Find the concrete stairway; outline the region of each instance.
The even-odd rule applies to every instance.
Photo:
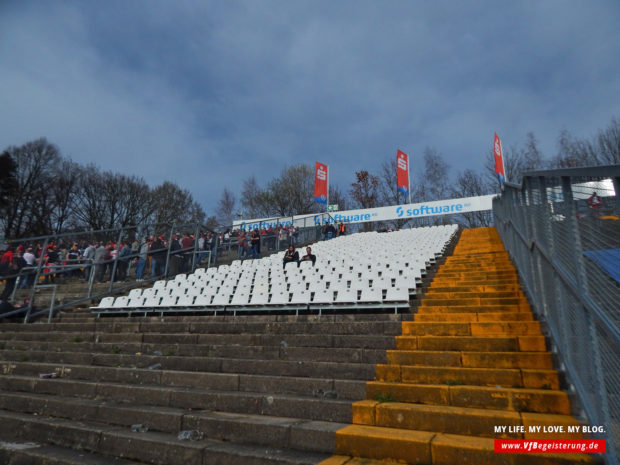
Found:
[[[553,427],[580,424],[572,415],[568,395],[561,390],[561,380],[553,366],[539,322],[535,320],[519,285],[516,272],[494,228],[484,228],[474,230],[464,230],[452,256],[440,267],[413,320],[402,323],[402,335],[396,336],[396,349],[387,351],[387,363],[377,365],[376,381],[367,382],[366,400],[353,404],[353,424],[337,432],[337,455],[324,464],[383,463],[373,460],[393,460],[400,463],[445,465],[464,464],[555,464],[594,463],[598,458],[585,454],[494,454],[494,439],[559,439],[580,438],[580,434],[560,434],[528,433],[530,426]],[[496,433],[495,426],[506,426],[506,431]],[[361,457],[372,460],[367,462],[349,457]]]
[[[411,315],[236,316],[195,316],[156,318],[107,318],[96,320],[84,312],[62,315],[55,324],[0,324],[0,464],[128,464],[191,465],[214,464],[315,464],[325,459],[335,451],[335,432],[351,422],[353,401],[365,398],[365,381],[374,379],[377,363],[386,364],[386,350],[395,348],[395,335],[400,334],[402,320],[411,319]],[[193,441],[176,439],[179,431],[197,430],[203,438]],[[131,425],[148,425],[147,432],[133,432]],[[39,447],[26,445],[35,441]]]

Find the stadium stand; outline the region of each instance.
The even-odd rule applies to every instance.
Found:
[[[90,310],[97,314],[165,313],[204,310],[216,312],[221,310],[244,311],[276,310],[313,311],[371,308],[409,309],[409,295],[414,292],[427,268],[443,253],[459,228],[455,225],[445,225],[383,233],[372,232],[339,237],[333,240],[320,242],[310,245],[317,258],[315,265],[309,262],[290,263],[282,269],[283,252],[255,260],[235,261],[230,265],[222,265],[217,268],[199,269],[190,275],[179,274],[172,280],[155,282],[152,288],[143,290],[133,289],[128,296],[120,296],[113,300],[106,298]]]

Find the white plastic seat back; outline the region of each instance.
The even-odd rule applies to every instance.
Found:
[[[389,289],[388,288],[384,301],[387,302],[409,302],[409,297],[408,288],[394,287]]]
[[[113,305],[114,308],[124,308],[128,306],[127,304],[128,304],[129,297],[125,296],[120,296],[115,299]]]
[[[266,292],[254,292],[250,300],[250,305],[263,306],[268,304],[268,293]]]
[[[310,299],[311,295],[310,292],[308,292],[304,290],[297,290],[292,293],[292,295],[290,303],[293,304],[299,304],[306,305],[310,303]]]
[[[334,301],[334,291],[330,290],[324,290],[316,291],[315,290],[314,295],[312,302],[314,304],[332,304]]]
[[[97,308],[110,308],[112,307],[115,300],[115,298],[113,297],[106,297],[102,298]]]
[[[192,295],[183,295],[177,300],[176,305],[178,307],[189,307],[193,305],[196,296]]]
[[[197,296],[196,297],[194,301],[194,306],[210,306],[214,295],[210,294],[202,294]]]
[[[163,296],[160,302],[159,306],[162,307],[175,306],[178,298],[178,296],[174,295],[169,295],[167,296]]]
[[[136,289],[132,289],[129,293],[129,297],[131,298],[140,297],[142,294],[142,289],[138,288]]]
[[[340,288],[337,292],[336,298],[334,302],[337,303],[357,303],[357,290],[345,289]]]
[[[289,302],[289,295],[288,291],[280,291],[275,293],[274,294],[272,290],[272,296],[270,302],[270,304],[275,305],[287,305]]]
[[[360,297],[360,303],[380,303],[383,301],[381,289],[375,287],[369,288],[362,290]]]
[[[145,298],[145,299],[143,303],[143,307],[152,308],[154,308],[159,307],[162,297],[160,296],[155,295]]]

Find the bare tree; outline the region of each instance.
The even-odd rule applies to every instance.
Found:
[[[335,185],[330,187],[329,196],[330,203],[333,204],[338,205],[338,210],[342,211],[348,208],[349,201],[345,192],[342,191],[339,186]]]
[[[236,203],[236,199],[234,193],[225,187],[219,200],[216,212],[216,216],[219,223],[222,227],[227,228],[231,227],[233,222],[234,216],[234,210]]]
[[[51,194],[53,198],[50,219],[50,231],[58,234],[65,231],[68,225],[75,227],[76,223],[75,213],[76,207],[76,197],[78,193],[79,180],[81,172],[81,168],[79,164],[67,159],[63,159],[59,164],[56,170],[56,174],[54,183],[51,187]]]
[[[602,164],[620,164],[620,123],[617,119],[613,118],[607,129],[600,131],[597,137],[597,141],[599,150],[599,162]]]
[[[264,217],[269,215],[269,208],[266,201],[266,194],[264,190],[260,188],[256,179],[253,175],[243,181],[243,184],[240,202],[244,210],[244,216],[249,219],[254,218]]]
[[[206,215],[204,211],[200,205],[194,200],[192,194],[187,190],[182,188],[171,182],[167,181],[152,190],[153,204],[154,206],[151,221],[155,223],[170,224],[177,224],[204,223]]]
[[[485,180],[483,175],[470,169],[458,174],[452,193],[453,197],[471,197],[485,195],[491,193],[491,187]],[[492,217],[489,211],[479,211],[477,212],[462,213],[461,215],[463,224],[470,228],[488,226],[492,225]],[[457,221],[460,219],[457,216]]]
[[[268,213],[271,215],[284,216],[316,212],[318,209],[317,205],[313,198],[314,186],[314,170],[309,166],[304,164],[300,164],[284,168],[279,177],[272,179],[268,184],[267,189],[267,193],[265,198],[269,205]]]
[[[424,159],[423,170],[418,181],[419,188],[418,193],[420,199],[426,201],[446,199],[450,192],[449,168],[442,155],[433,148],[427,147],[424,151]]]
[[[18,191],[18,184],[16,178],[17,166],[13,159],[8,151],[5,151],[0,157],[0,173],[3,173],[0,177],[0,226],[6,234],[6,228],[5,224],[8,216],[12,197],[16,196]]]
[[[378,191],[379,179],[365,170],[354,173],[357,181],[351,184],[350,195],[354,207],[363,208],[373,208],[378,206],[379,202],[379,193]],[[364,231],[370,231],[373,229],[373,223],[364,223]]]
[[[57,147],[47,142],[46,138],[42,138],[26,143],[18,147],[8,147],[4,153],[9,155],[16,166],[14,182],[15,182],[18,195],[10,196],[5,206],[6,215],[4,225],[4,234],[8,237],[19,237],[25,235],[37,235],[47,233],[45,218],[49,217],[49,202],[47,198],[49,188],[52,184],[54,167],[58,164],[60,157]]]
[[[574,138],[571,135],[567,130],[563,130],[558,139],[558,143],[559,149],[557,154],[551,161],[551,167],[557,168],[572,167],[591,166],[620,163],[620,123],[614,117],[609,126],[604,130],[599,131],[598,135],[591,140]]]

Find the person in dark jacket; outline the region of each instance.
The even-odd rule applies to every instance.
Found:
[[[295,249],[294,245],[290,245],[284,256],[283,263],[283,267],[285,268],[288,263],[293,262],[299,264],[299,254]]]

